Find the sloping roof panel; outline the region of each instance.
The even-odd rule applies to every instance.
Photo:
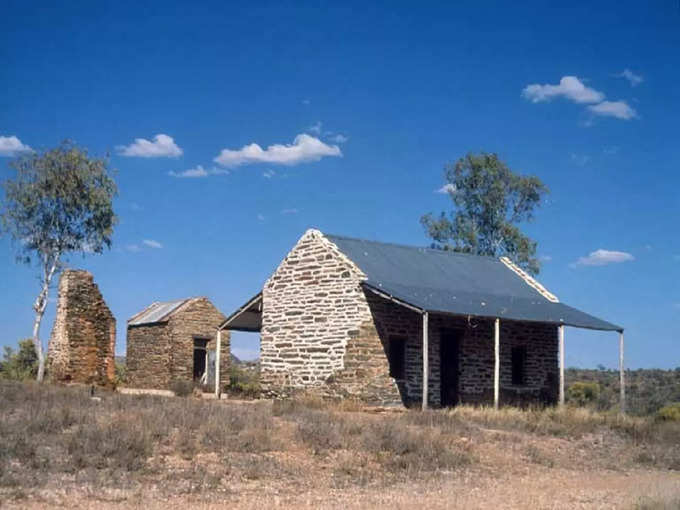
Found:
[[[599,330],[623,330],[620,326],[605,321],[558,302],[552,302],[498,259],[445,251],[376,242],[331,235],[325,236],[356,264],[367,277],[366,285],[421,309],[436,312],[552,323]]]
[[[188,299],[180,300],[164,302],[156,302],[151,305],[128,321],[128,325],[131,326],[163,322],[182,305],[188,301]]]

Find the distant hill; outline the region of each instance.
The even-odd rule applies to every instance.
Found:
[[[680,367],[673,370],[649,369],[625,370],[627,410],[630,414],[639,415],[647,415],[652,414],[665,405],[672,403],[680,402]],[[596,382],[600,388],[600,394],[595,404],[599,410],[608,410],[618,406],[619,398],[619,372],[615,370],[601,369],[586,369],[570,368],[565,370],[565,376],[567,389],[572,382]]]

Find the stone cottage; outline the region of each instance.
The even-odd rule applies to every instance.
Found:
[[[432,406],[451,406],[459,403],[510,404],[563,402],[564,385],[564,326],[620,331],[621,374],[623,378],[622,328],[560,303],[557,297],[509,260],[326,235],[317,230],[307,230],[258,293],[221,325],[220,330],[261,331],[261,384],[265,392],[274,396],[307,389],[327,396],[352,397],[369,403]]]
[[[62,272],[59,283],[56,317],[49,342],[48,375],[53,381],[103,385],[107,386],[113,384],[115,376],[115,352],[116,322],[91,274],[87,271],[70,269]]]
[[[166,302],[155,302],[128,320],[127,327],[127,352],[126,356],[128,384],[132,388],[168,389],[173,381],[194,381],[198,384],[214,384],[215,372],[219,372],[218,387],[222,387],[228,382],[229,374],[230,351],[229,334],[220,333],[220,361],[219,370],[214,370],[217,328],[226,318],[205,296]]]

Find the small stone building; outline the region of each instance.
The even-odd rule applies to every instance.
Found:
[[[565,325],[622,332],[621,328],[567,306],[505,257],[500,259],[326,235],[316,229],[307,231],[268,279],[262,291],[229,317],[221,328],[261,332],[261,385],[266,394],[278,396],[301,390],[318,392],[325,396],[355,398],[368,403],[434,406],[449,406],[461,403],[502,404],[555,403],[563,394],[563,351],[560,347]]]
[[[59,284],[56,317],[49,342],[48,375],[53,381],[105,385],[113,384],[115,376],[115,350],[116,322],[91,274],[83,270],[65,270],[61,275]]]
[[[157,389],[169,389],[172,381],[194,381],[198,384],[214,384],[214,366],[216,343],[216,331],[226,318],[205,296],[166,302],[155,302],[127,321],[127,351],[126,358],[128,386],[134,388]],[[221,336],[220,377],[220,388],[229,382],[230,345],[228,333]]]

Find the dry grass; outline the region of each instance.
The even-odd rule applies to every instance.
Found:
[[[314,398],[243,404],[141,395],[100,394],[101,402],[90,399],[87,389],[2,382],[0,386],[0,498],[34,497],[37,491],[51,493],[63,487],[89,487],[90,492],[124,491],[123,499],[145,491],[172,496],[191,494],[210,499],[216,494],[237,494],[250,490],[298,493],[303,490],[356,490],[462,478],[497,476],[523,469],[557,470],[646,469],[680,470],[680,424],[572,409],[521,410],[460,407],[450,411],[364,413],[356,403],[331,404]],[[666,508],[651,500],[640,500],[638,508]]]

